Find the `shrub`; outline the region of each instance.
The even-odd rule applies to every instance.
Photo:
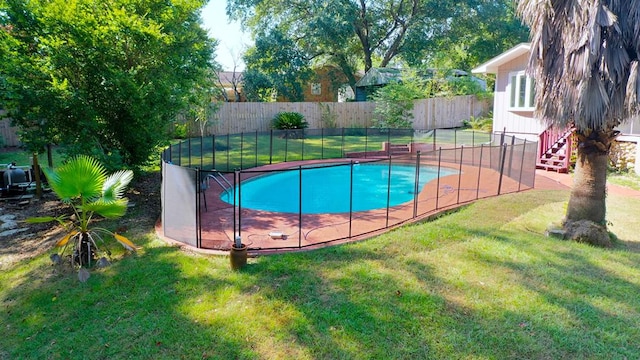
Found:
[[[308,127],[308,124],[305,120],[303,115],[299,113],[295,112],[279,112],[273,120],[272,129],[282,130],[299,129],[304,129]]]
[[[474,130],[478,130],[490,132],[493,128],[493,118],[491,112],[489,114],[483,117],[476,117],[472,116],[470,119],[463,122],[465,127],[470,128]]]

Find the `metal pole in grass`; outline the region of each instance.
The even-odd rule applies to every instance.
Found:
[[[524,165],[524,161],[526,153],[525,151],[526,149],[527,141],[528,140],[524,139],[522,155],[520,163],[520,168],[518,180],[518,192],[520,192],[521,191],[522,177]]]
[[[476,196],[476,201],[479,197],[479,193],[481,174],[482,164],[482,160],[483,154],[484,144],[481,144],[480,151],[480,156],[478,166],[478,175],[477,179]]]
[[[459,173],[457,191],[457,204],[461,203],[460,202],[461,184],[462,170],[463,156],[464,146],[461,146],[460,151],[461,149],[461,153],[459,167]]]
[[[353,210],[353,191],[354,169],[354,165],[353,160],[350,160],[350,185],[349,206],[349,238],[353,237],[352,236],[352,230]]]
[[[271,129],[270,132],[270,136],[269,153],[269,164],[272,164],[273,150],[273,129]]]
[[[500,174],[498,186],[498,193],[496,194],[500,195],[501,193],[501,189],[505,163],[507,146],[508,145],[504,144],[501,149],[501,158],[502,160],[500,164]]]
[[[188,140],[188,167],[190,167],[192,166],[191,155],[192,157],[191,150],[191,137],[189,137]]]
[[[298,239],[299,237],[298,243],[298,247],[301,248],[302,232],[302,214],[303,194],[303,190],[302,185],[303,187],[302,174],[302,165],[299,165],[299,210],[298,217],[299,225],[298,223],[299,230]]]
[[[255,136],[255,163],[254,167],[257,167],[258,165],[258,132],[256,129]]]
[[[439,199],[440,179],[441,162],[442,152],[442,148],[440,147],[438,151],[439,151],[438,160],[437,182],[435,183],[437,184],[436,191],[436,202],[435,209],[436,211],[439,207]]]
[[[390,204],[390,196],[391,180],[392,172],[391,174],[392,167],[391,169],[392,164],[392,160],[391,155],[389,155],[388,162],[388,183],[387,194],[386,215],[386,221],[385,228],[389,226],[389,222]]]
[[[510,154],[509,159],[508,172],[508,176],[511,177],[512,166],[513,162],[513,156],[515,145],[515,136],[512,135],[511,138]]]
[[[420,178],[420,161],[421,153],[418,149],[416,156],[415,174],[414,191],[414,201],[413,214],[413,218],[417,217],[418,205],[419,184]]]
[[[244,169],[243,162],[243,158],[244,140],[244,132],[241,132],[240,135],[240,168],[243,169]]]

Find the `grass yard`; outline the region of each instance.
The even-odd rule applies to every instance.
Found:
[[[342,134],[342,129],[333,129],[335,132],[321,134],[317,130],[308,134],[303,138],[285,138],[274,133],[273,139],[269,133],[248,133],[223,136],[196,138],[185,141],[180,149],[174,148],[171,157],[173,162],[189,166],[195,166],[207,170],[214,168],[221,171],[232,171],[238,168],[247,168],[288,161],[339,158],[350,152],[381,151],[383,142],[389,141],[393,144],[407,144],[412,141],[429,144],[436,142],[439,146],[471,146],[491,142],[491,134],[470,130],[452,130],[446,129],[433,131],[423,134],[415,134],[405,131],[395,134],[370,134],[364,136],[365,129],[345,129],[346,136]],[[215,153],[210,152],[215,147]]]
[[[613,196],[608,197],[611,229],[619,238],[614,249],[602,249],[545,237],[545,228],[562,217],[568,195],[567,191],[530,191],[481,201],[431,222],[410,225],[362,242],[308,252],[250,258],[248,268],[241,272],[231,272],[228,257],[199,255],[166,245],[149,229],[138,229],[133,238],[144,247],[138,254],[121,257],[106,269],[93,270],[88,283],[79,283],[72,271],[50,265],[48,253],[0,271],[0,359],[203,359],[634,359],[640,354],[640,248],[637,235],[640,200]]]

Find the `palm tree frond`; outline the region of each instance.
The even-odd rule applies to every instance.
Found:
[[[114,233],[114,238],[128,250],[136,252],[135,251],[137,250],[135,244],[125,237],[116,233]]]
[[[113,173],[108,176],[103,185],[102,190],[102,195],[103,199],[108,200],[116,200],[122,198],[126,187],[130,182],[133,178],[133,172],[130,170],[123,170]]]
[[[128,203],[128,199],[123,199],[111,200],[107,201],[103,199],[98,200],[78,207],[79,211],[90,213],[88,212],[92,212],[97,214],[106,218],[117,218],[123,216],[126,212]]]
[[[69,160],[55,170],[51,169],[45,170],[45,174],[53,191],[63,200],[76,198],[78,197],[91,198],[100,197],[102,190],[102,185],[106,178],[106,169],[96,160],[88,156],[80,155]]]

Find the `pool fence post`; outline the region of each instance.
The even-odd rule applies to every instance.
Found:
[[[169,146],[168,149],[168,159],[169,160],[165,159],[166,162],[172,163],[172,150],[173,146]]]
[[[302,185],[303,187],[302,178],[302,165],[299,165],[299,203],[298,222],[299,220],[298,226],[299,230],[298,239],[299,237],[298,243],[298,247],[301,248],[302,234],[302,213],[303,209],[302,208],[303,194],[302,192],[303,190]]]
[[[304,161],[304,154],[305,142],[305,138],[304,129],[302,129],[302,136],[301,153],[301,160]]]
[[[227,134],[226,149],[226,154],[227,162],[226,166],[227,172],[230,168],[230,134]]]
[[[253,167],[257,167],[258,165],[258,132],[256,129],[255,136],[255,166]]]
[[[342,126],[341,133],[341,157],[343,158],[345,157],[344,150],[345,131],[345,130],[344,126],[343,128]]]
[[[457,129],[454,128],[454,148],[457,148]],[[454,153],[454,161],[458,159],[455,159],[455,157],[457,154],[458,153]]]
[[[436,191],[436,202],[435,209],[436,211],[439,207],[439,200],[440,180],[441,161],[442,153],[442,148],[440,147],[438,151],[438,162],[437,179],[436,186],[437,184]]]
[[[478,174],[476,192],[476,200],[479,199],[480,182],[481,178],[482,160],[483,156],[484,144],[481,144],[480,149],[480,154],[478,166]]]
[[[436,149],[437,143],[436,145],[437,129],[433,129],[433,140],[432,151],[435,151]]]
[[[521,192],[522,176],[524,165],[524,161],[526,153],[525,150],[526,150],[527,140],[525,139],[524,138],[523,149],[520,164],[520,168],[518,182],[518,192]]]
[[[240,169],[242,169],[244,168],[243,163],[243,158],[244,140],[244,132],[241,132],[240,135]]]
[[[508,171],[508,175],[507,176],[511,177],[512,168],[513,162],[513,156],[515,145],[515,136],[512,135],[511,138],[510,154],[509,159]]]
[[[472,164],[476,163],[475,162],[475,130],[473,130],[472,133],[472,150],[473,148],[472,155]]]
[[[365,128],[365,158],[367,158],[368,144],[368,128]]]
[[[506,157],[507,144],[503,144],[501,150],[501,157],[500,170],[498,186],[498,191],[497,195],[501,195],[501,189],[504,171],[504,168]]]
[[[205,189],[202,186],[202,181],[201,170],[198,168],[195,169],[196,187],[196,215],[197,213],[196,220],[196,248],[201,248],[202,230],[202,214],[200,206],[201,201],[200,200],[200,194],[205,197],[204,202],[206,207],[206,194],[204,193]]]
[[[216,170],[216,155],[215,138],[215,134],[213,134],[212,137],[212,169]]]
[[[459,169],[459,173],[457,191],[457,202],[455,203],[459,204],[460,202],[461,184],[462,170],[463,156],[464,146],[462,145],[460,149],[461,154],[460,158]]]
[[[350,183],[349,204],[349,236],[347,237],[351,238],[352,236],[352,231],[353,209],[353,180],[354,168],[354,164],[353,160],[350,160]]]
[[[200,167],[202,170],[203,166],[203,147],[204,137],[202,136],[200,136]]]
[[[269,164],[272,164],[273,150],[273,129],[271,129],[270,132],[270,137],[269,154]]]
[[[324,128],[321,128],[321,159],[324,159]]]
[[[232,191],[233,199],[233,233],[234,238],[240,235],[239,232],[239,221],[237,221],[237,212],[239,200],[237,203],[236,191],[240,190],[239,189],[237,185],[238,181],[239,173],[237,169],[234,171],[233,186],[233,193]]]
[[[413,214],[413,218],[417,217],[418,205],[419,186],[420,176],[420,161],[421,153],[419,149],[416,154],[415,172],[414,193],[414,201]]]
[[[188,167],[190,167],[192,166],[192,162],[191,155],[192,157],[191,148],[191,137],[189,137],[187,141],[188,147]]]
[[[175,165],[181,166],[182,154],[182,145],[183,141],[180,141],[178,145],[178,163]]]
[[[287,162],[288,148],[288,140],[289,132],[287,131],[285,131],[285,151],[284,160],[285,164]]]
[[[387,190],[387,194],[386,215],[386,220],[385,227],[386,229],[389,225],[390,202],[390,193],[392,170],[392,160],[391,155],[389,155],[388,160],[388,173]]]
[[[392,154],[391,151],[391,130],[388,126],[387,129],[387,142],[388,154],[390,158]]]

